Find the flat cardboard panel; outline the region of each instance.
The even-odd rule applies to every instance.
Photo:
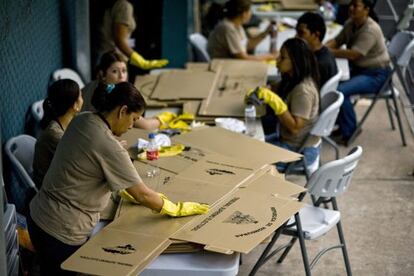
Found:
[[[186,99],[203,99],[208,97],[216,79],[216,73],[205,71],[168,71],[160,75],[156,86],[151,96],[151,99],[165,100]]]
[[[241,189],[228,197],[222,203],[215,207],[207,214],[196,217],[180,231],[173,235],[172,238],[182,240],[190,241],[207,245],[209,250],[213,249],[219,252],[229,252],[229,250],[244,253],[248,253],[286,221],[296,212],[300,209],[303,204],[292,199],[279,197],[269,194],[258,193],[251,190]]]
[[[318,5],[314,3],[316,2],[312,0],[281,0],[283,10],[308,10],[313,11],[317,9]]]
[[[210,65],[210,70],[215,72],[219,72],[230,77],[253,77],[262,79],[264,83],[266,82],[268,66],[266,63],[258,61],[241,60],[233,59],[213,59]]]
[[[251,182],[246,186],[246,189],[264,193],[269,192],[274,193],[274,195],[288,197],[297,195],[302,192],[306,190],[306,189],[298,185],[292,183],[277,176],[274,176],[269,173],[267,173],[260,176]]]
[[[61,265],[62,269],[97,275],[134,275],[144,269],[147,264],[157,256],[171,244],[170,240],[151,235],[133,233],[104,228],[95,236],[77,251]]]
[[[255,169],[258,169],[267,164],[273,164],[277,162],[290,162],[299,160],[301,155],[272,145],[255,139],[242,134],[235,133],[225,129],[217,127],[207,127],[202,129],[201,129],[178,136],[172,138],[173,141],[202,148],[207,148],[213,152],[219,153],[223,155],[243,160],[248,160],[255,164]]]

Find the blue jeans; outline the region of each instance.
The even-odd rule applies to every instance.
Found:
[[[369,94],[374,94],[378,93],[390,74],[390,69],[386,68],[376,68],[374,69],[355,69],[353,70],[351,79],[340,83],[338,89],[344,96],[344,101],[341,107],[337,120],[340,127],[341,133],[344,139],[349,139],[356,129],[357,125],[356,115],[350,98],[352,95]]]
[[[308,147],[304,148],[303,153],[303,158],[306,165],[307,166],[312,164],[317,158],[320,154],[320,146],[316,147]],[[273,145],[281,147],[294,152],[298,152],[299,148],[280,141],[278,140],[274,136],[270,136],[268,140],[266,137],[266,142],[273,144]],[[282,163],[280,162],[275,164],[279,172],[283,172],[286,168],[287,167],[287,163]]]

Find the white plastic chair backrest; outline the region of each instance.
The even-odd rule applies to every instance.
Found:
[[[325,164],[322,166],[314,173],[311,176],[305,187],[307,188],[309,193],[317,198],[322,197],[335,197],[340,195],[347,190],[350,184],[351,179],[355,169],[361,156],[363,151],[361,146],[356,146],[349,152],[347,156],[341,159],[335,160]]]
[[[342,75],[342,71],[340,70],[338,70],[337,74],[336,74],[333,76],[324,84],[320,90],[320,98],[323,98],[324,95],[330,91],[334,91],[337,90],[338,85]]]
[[[202,34],[198,33],[194,33],[189,36],[189,39],[191,43],[195,50],[196,60],[197,61],[205,62],[209,62],[210,61],[210,57],[207,51],[207,45],[208,41],[207,40]]]
[[[10,138],[5,145],[5,152],[9,158],[13,167],[16,169],[17,173],[21,176],[23,181],[25,181],[27,185],[33,187],[37,192],[37,189],[31,177],[30,176],[33,172],[33,162],[35,146],[37,140],[33,137],[28,135],[23,134],[15,137]]]
[[[56,81],[60,79],[69,79],[73,80],[79,84],[80,89],[83,89],[85,85],[78,73],[71,69],[67,68],[64,68],[54,71],[53,76],[52,76],[54,81]]]
[[[412,54],[413,49],[414,51],[414,33],[406,31],[402,31],[395,34],[392,38],[388,46],[388,50],[390,57],[396,61],[397,65],[405,69],[408,65],[410,61]]]
[[[44,113],[43,104],[44,100],[40,100],[35,102],[31,105],[31,111],[32,115],[35,120],[35,121],[39,123],[42,119],[44,115]]]
[[[313,136],[326,137],[330,135],[332,131],[335,124],[336,119],[339,113],[341,105],[342,105],[344,98],[343,94],[337,91],[330,91],[321,98],[321,112],[317,120],[312,128],[310,132]]]

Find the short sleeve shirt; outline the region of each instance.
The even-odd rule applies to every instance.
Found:
[[[119,53],[124,56],[126,61],[129,58],[123,55],[121,51],[117,49],[114,40],[114,28],[116,24],[122,24],[128,26],[128,39],[136,27],[136,23],[134,17],[133,5],[126,0],[117,0],[113,6],[110,10],[105,11],[101,28],[100,29],[100,33],[101,39],[99,49],[99,56],[108,51],[113,50],[118,50]]]
[[[98,79],[87,84],[82,90],[82,96],[84,101],[83,104],[81,112],[82,111],[90,111],[95,112],[96,110],[93,106],[91,102],[94,92],[98,85]]]
[[[57,121],[52,120],[46,128],[42,132],[36,143],[35,148],[33,163],[33,179],[37,187],[40,188],[42,184],[43,179],[47,172],[52,161],[56,148],[64,133],[64,131]]]
[[[73,119],[59,143],[52,162],[44,179],[42,187],[30,204],[30,214],[35,223],[47,233],[66,244],[73,245],[79,245],[84,243],[99,219],[99,214],[107,205],[111,192],[133,186],[142,183],[141,179],[133,165],[128,153],[115,138],[106,123],[96,113],[84,112]]]
[[[353,65],[363,68],[386,68],[389,64],[390,60],[382,31],[380,27],[372,18],[369,17],[364,24],[358,28],[355,27],[351,20],[349,20],[345,23],[344,27],[340,33],[335,39],[336,43],[340,46],[344,44],[346,45],[348,49],[352,49],[361,53],[364,56],[352,62]]]
[[[281,141],[296,147],[301,146],[316,120],[319,112],[319,93],[313,80],[308,78],[302,82],[295,86],[288,95],[286,101],[290,113],[305,120],[304,126],[298,134],[293,134],[285,127],[281,124]],[[305,146],[308,147],[315,145],[320,139],[314,136]]]
[[[335,58],[333,55],[327,47],[323,46],[320,50],[314,52],[315,55],[317,59],[320,75],[320,87],[321,87],[332,77],[337,74],[338,70]]]
[[[234,58],[235,54],[243,53],[247,53],[247,37],[245,32],[242,26],[238,26],[234,25],[230,20],[224,19],[217,25],[211,33],[208,40],[207,50],[211,58]]]

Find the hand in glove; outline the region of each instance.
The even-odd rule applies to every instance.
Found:
[[[159,157],[169,157],[177,155],[181,153],[185,148],[186,147],[182,144],[175,144],[177,145],[168,146],[164,146],[160,147],[159,153]],[[142,160],[146,160],[146,151],[142,152],[143,153],[138,154],[138,159]]]
[[[130,58],[130,63],[133,65],[143,69],[146,70],[163,67],[168,64],[169,61],[165,59],[155,60],[148,60],[144,59],[141,55],[134,51],[131,55]]]
[[[171,112],[166,111],[161,113],[156,116],[157,118],[161,123],[161,125],[163,125],[167,124],[173,120],[177,117],[177,115]]]
[[[274,111],[276,115],[280,115],[287,111],[287,106],[283,100],[275,93],[268,89],[263,87],[260,87],[257,92],[257,95],[259,99],[263,100],[263,102],[269,105]]]
[[[203,214],[207,213],[209,209],[209,205],[205,204],[202,204],[194,202],[180,202],[176,203],[176,204],[167,199],[166,195],[160,194],[159,193],[160,196],[163,200],[163,205],[160,214],[167,215],[173,217],[179,217],[195,215]]]

